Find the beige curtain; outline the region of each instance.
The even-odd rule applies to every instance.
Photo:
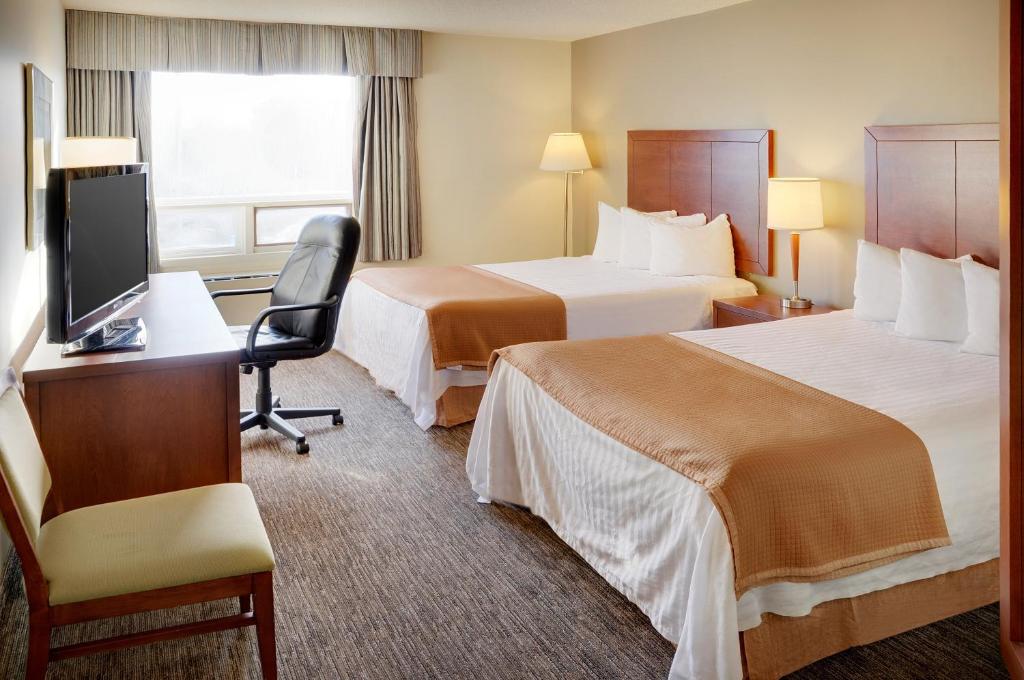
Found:
[[[421,32],[416,30],[250,22],[147,16],[78,10],[66,10],[67,62],[69,68],[102,70],[243,73],[251,74],[312,73],[365,76],[421,77]]]
[[[376,76],[358,78],[358,96],[353,153],[353,175],[354,213],[363,228],[359,260],[369,262],[412,259],[421,255],[422,249],[416,142],[416,116],[412,78]]]
[[[119,136],[136,137],[138,145],[139,162],[151,163],[151,76],[149,72],[91,70],[70,68],[67,72],[67,136]],[[150,272],[159,272],[159,256],[153,188],[154,180],[150,164],[149,189],[149,210]]]

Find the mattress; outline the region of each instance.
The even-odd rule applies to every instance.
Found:
[[[652,275],[646,270],[626,269],[585,256],[476,266],[559,296],[565,302],[568,339],[582,339],[624,336],[689,330],[711,326],[711,303],[712,299],[754,295],[757,289],[745,279],[708,276],[669,277]],[[483,385],[486,381],[485,371],[456,368],[434,370],[425,311],[387,296],[357,279],[352,280],[343,299],[335,348],[367,369],[380,386],[393,392],[412,410],[415,422],[425,430],[437,421],[436,401],[449,387]]]
[[[919,435],[929,451],[952,545],[928,551],[858,574],[817,583],[777,583],[747,591],[738,602],[734,594],[731,549],[723,521],[702,487],[586,425],[510,365],[499,364],[488,385],[474,429],[467,460],[467,472],[473,489],[479,496],[528,506],[607,580],[643,610],[661,634],[678,645],[670,678],[742,678],[738,632],[756,627],[765,613],[802,617],[822,602],[853,597],[983,563],[998,556],[998,359],[959,353],[955,345],[902,338],[892,334],[890,325],[856,320],[848,310],[824,315],[723,329],[679,333],[683,337],[893,417]]]

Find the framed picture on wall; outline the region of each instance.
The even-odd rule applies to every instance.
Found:
[[[25,64],[26,120],[26,248],[33,251],[42,244],[45,231],[46,212],[46,184],[53,157],[53,83],[44,73],[32,64]]]

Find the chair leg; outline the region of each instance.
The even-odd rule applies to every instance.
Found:
[[[252,611],[252,604],[251,595],[245,595],[239,596],[240,612],[244,614]]]
[[[315,417],[322,417],[331,416],[333,424],[341,424],[342,419],[340,409],[336,408],[332,408],[313,407],[311,408],[275,408],[273,413],[287,420]]]
[[[30,612],[29,639],[25,676],[25,680],[45,680],[49,659],[51,627],[47,611]]]
[[[256,622],[257,637],[262,674],[264,680],[277,680],[277,666],[272,572],[265,572],[253,575],[253,597]]]

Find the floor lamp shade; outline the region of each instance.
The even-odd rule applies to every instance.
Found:
[[[579,173],[592,167],[582,136],[578,133],[553,133],[549,137],[539,166],[541,170],[563,172],[564,176],[563,246],[563,255],[569,255],[569,218],[571,201],[570,196],[570,179],[572,174]]]
[[[799,296],[799,232],[824,228],[820,179],[812,178],[771,178],[769,182],[768,190],[767,221],[769,229],[791,231],[790,238],[794,291],[793,296],[782,300],[783,307],[806,308],[813,306],[811,300]]]
[[[590,169],[592,167],[581,133],[554,133],[549,136],[540,165],[540,169],[548,171],[575,172]]]
[[[137,143],[135,137],[68,137],[63,140],[60,149],[60,166],[64,168],[91,167],[97,166],[133,164],[138,162],[137,149]]]

